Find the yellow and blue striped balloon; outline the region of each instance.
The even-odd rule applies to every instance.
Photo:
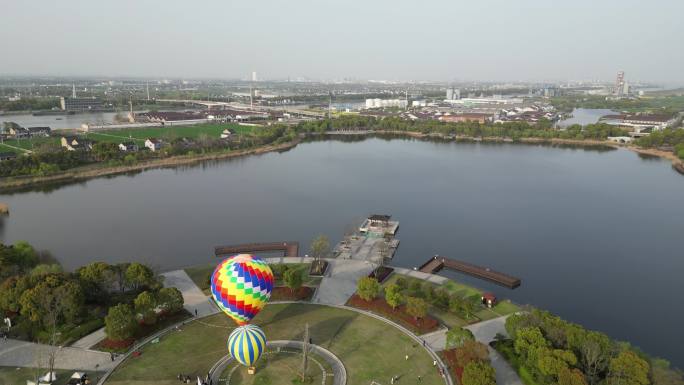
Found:
[[[241,364],[245,366],[253,366],[256,361],[260,358],[266,346],[266,338],[264,333],[258,326],[249,324],[250,325],[240,326],[233,330],[228,339],[228,347],[230,355]]]

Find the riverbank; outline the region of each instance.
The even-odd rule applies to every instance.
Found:
[[[129,166],[104,166],[99,164],[80,167],[56,174],[47,176],[35,176],[10,178],[0,181],[0,192],[4,193],[53,184],[70,183],[99,177],[143,171],[156,168],[170,168],[185,165],[190,165],[206,161],[219,160],[278,151],[288,150],[296,147],[301,141],[297,139],[289,142],[277,145],[269,145],[246,150],[195,155],[178,156],[160,159],[156,159]],[[544,138],[522,138],[516,141],[510,138],[502,137],[478,137],[446,135],[438,133],[426,133],[411,131],[376,130],[372,131],[350,131],[342,133],[335,133],[334,136],[358,136],[391,135],[420,139],[434,139],[494,143],[510,143],[568,145],[593,147],[600,146],[614,148],[624,148],[640,154],[654,156],[670,160],[674,169],[684,176],[684,162],[671,152],[656,149],[640,148],[633,145],[622,145],[608,140]]]
[[[0,192],[4,193],[47,185],[77,182],[99,177],[130,173],[140,172],[151,169],[162,168],[171,168],[186,165],[190,165],[207,161],[227,159],[252,155],[257,155],[275,151],[284,151],[295,147],[300,142],[299,138],[289,142],[275,145],[268,145],[246,150],[195,155],[177,156],[151,160],[128,166],[116,166],[90,165],[72,169],[54,175],[8,178],[0,181]]]

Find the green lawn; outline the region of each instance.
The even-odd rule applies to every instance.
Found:
[[[450,312],[441,310],[433,306],[429,306],[429,314],[436,318],[449,327],[462,327],[475,322],[487,320],[519,311],[519,307],[508,300],[499,300],[492,310],[483,306],[479,310],[474,313],[476,318],[467,321],[457,315]],[[482,291],[467,285],[449,279],[447,282],[441,285],[432,284],[435,289],[439,288],[444,289],[453,295],[457,295],[461,297],[481,297]],[[382,286],[385,287],[390,284],[395,283],[400,278],[404,278],[409,285],[413,282],[417,281],[424,285],[425,281],[415,278],[395,273],[384,282]]]
[[[230,384],[235,385],[269,385],[281,384],[285,381],[297,378],[298,372],[302,364],[302,354],[289,348],[287,352],[281,352],[269,351],[265,352],[256,364],[256,375],[249,375],[246,369],[238,363],[234,361],[227,366],[220,378],[230,379]],[[310,354],[307,370],[307,376],[310,383],[329,385],[333,383],[333,377],[323,377],[323,372],[318,365],[319,363],[327,373],[332,373],[332,368],[323,358],[314,354]]]
[[[309,324],[310,336],[315,343],[333,352],[345,365],[350,385],[367,385],[374,381],[387,385],[391,376],[402,375],[402,383],[416,383],[418,375],[422,377],[422,384],[442,384],[443,380],[432,366],[432,360],[423,348],[398,330],[380,321],[349,310],[316,305],[296,304],[270,304],[253,321],[264,330],[268,339],[275,340],[281,339],[292,340],[302,339],[305,322]],[[174,385],[178,383],[176,377],[178,373],[204,376],[209,368],[221,357],[227,354],[225,342],[234,325],[224,314],[218,314],[184,326],[180,332],[173,332],[162,338],[161,342],[143,347],[141,356],[129,358],[114,373],[107,383],[116,385],[131,384],[163,384]],[[289,379],[278,383],[290,383]],[[407,353],[410,360],[404,360]]]
[[[18,154],[19,154],[26,152],[9,146],[3,145],[5,144],[0,144],[0,152],[8,152]]]
[[[21,139],[17,139],[5,140],[4,143],[13,146],[29,150],[35,149],[44,144],[49,143],[60,145],[60,137],[37,137],[39,138]]]
[[[0,367],[0,385],[25,385],[27,380],[35,380],[36,375],[41,376],[47,374],[48,370],[46,369],[25,368],[5,367]],[[66,385],[69,379],[74,372],[74,370],[55,370],[58,379],[51,384],[55,385]],[[96,379],[103,373],[97,372],[87,372],[91,379]]]
[[[253,131],[254,127],[229,123],[221,124],[206,124],[187,126],[173,126],[142,128],[135,128],[116,130],[111,130],[87,133],[88,137],[97,141],[118,143],[124,140],[133,140],[142,145],[146,139],[152,137],[160,138],[168,140],[181,137],[196,138],[203,134],[211,138],[219,138],[223,130],[229,128],[240,134],[247,134]]]
[[[210,295],[209,277],[217,266],[214,264],[209,264],[207,265],[194,266],[185,269],[185,271],[193,281],[205,294]],[[320,283],[321,277],[311,277],[308,273],[310,268],[310,264],[304,263],[302,264],[285,264],[291,269],[295,269],[301,272],[303,279],[303,285],[308,286],[316,286]],[[275,286],[285,286],[284,282],[280,279],[276,279]]]

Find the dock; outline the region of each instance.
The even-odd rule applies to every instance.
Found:
[[[521,285],[521,279],[483,267],[461,261],[443,257],[437,256],[431,258],[418,268],[418,270],[425,273],[434,274],[445,268],[470,275],[474,277],[486,280],[513,289]]]
[[[299,242],[293,241],[286,241],[282,242],[254,243],[221,246],[215,247],[215,256],[220,257],[245,253],[270,252],[283,252],[284,257],[299,257]]]

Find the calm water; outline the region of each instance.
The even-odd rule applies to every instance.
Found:
[[[559,122],[558,125],[561,127],[567,127],[571,125],[576,124],[584,125],[597,123],[602,116],[613,114],[617,114],[618,112],[612,110],[606,109],[595,109],[575,108],[572,113],[572,117]]]
[[[0,229],[0,237],[5,243],[25,239],[40,248],[51,250],[69,268],[94,260],[119,261],[144,260],[163,270],[211,261],[212,246],[222,244],[295,239],[305,243],[321,232],[338,241],[346,226],[357,223],[369,213],[388,213],[401,222],[398,238],[402,239],[394,264],[412,268],[436,253],[488,266],[523,278],[522,287],[513,291],[468,278],[457,277],[518,301],[535,305],[637,345],[651,353],[666,357],[684,367],[681,328],[684,312],[680,297],[684,292],[682,246],[684,180],[665,161],[641,158],[626,150],[603,151],[515,145],[437,143],[408,140],[371,139],[354,143],[331,141],[302,144],[291,151],[208,164],[182,169],[151,170],[137,175],[98,179],[49,191],[0,196],[12,210]]]

